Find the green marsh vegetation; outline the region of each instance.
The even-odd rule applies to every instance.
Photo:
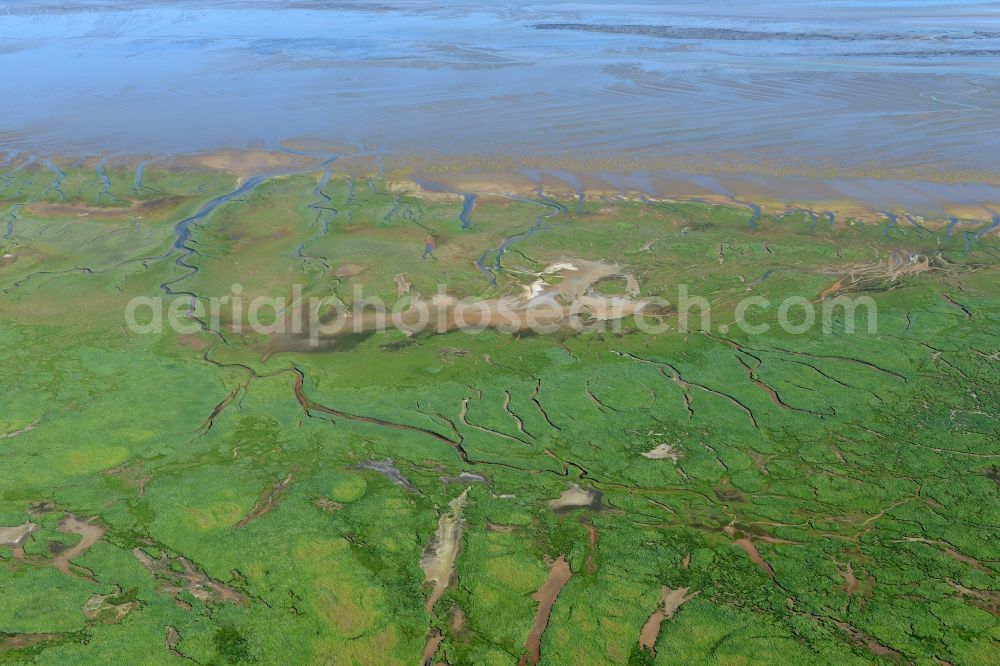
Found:
[[[137,191],[132,168],[107,167],[108,194],[93,167],[65,168],[57,190],[53,171],[40,162],[1,174],[0,207],[5,210],[0,275],[0,442],[4,462],[0,507],[0,661],[7,663],[415,663],[432,643],[431,664],[530,664],[527,643],[559,558],[569,566],[539,639],[540,663],[990,663],[1000,640],[1000,448],[998,244],[986,221],[952,228],[934,220],[815,223],[807,213],[765,211],[753,229],[747,207],[613,198],[575,201],[479,194],[469,230],[460,228],[461,197],[434,196],[335,171],[318,196],[319,172],[269,179],[191,225],[190,254],[178,265],[175,224],[238,185],[234,176],[206,170],[148,167]],[[517,293],[547,265],[573,258],[621,264],[647,297],[675,298],[679,284],[712,302],[711,331],[693,331],[647,334],[627,319],[618,332],[538,335],[374,332],[327,350],[290,350],[264,334],[221,330],[139,336],[122,325],[125,306],[135,296],[164,296],[164,282],[182,299],[227,295],[238,281],[244,297],[286,297],[297,283],[310,295],[337,294],[350,305],[355,284],[391,303],[400,296],[399,273],[414,293],[490,297]],[[779,328],[774,308],[754,311],[753,322],[773,324],[767,334],[749,335],[731,325],[737,303],[748,295],[813,300],[839,293],[870,296],[878,305],[878,331],[813,328],[797,336]],[[430,611],[421,560],[454,500],[466,490],[452,578]],[[664,588],[689,593],[662,621],[652,648],[640,645],[640,632],[664,600]],[[577,485],[600,499],[556,509],[549,504]],[[498,247],[537,225],[541,228],[509,246],[496,269]],[[621,280],[598,283],[599,293],[625,294]]]

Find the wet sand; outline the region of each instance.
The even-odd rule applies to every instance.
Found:
[[[640,648],[655,653],[655,644],[660,632],[662,622],[673,617],[681,605],[697,596],[699,592],[688,594],[688,588],[671,589],[665,586],[661,590],[661,601],[657,608],[650,616],[644,624],[640,633],[639,644]]]
[[[710,172],[720,167],[772,173],[841,175],[897,169],[914,172],[997,171],[1000,42],[990,8],[969,2],[820,3],[778,2],[749,4],[728,0],[665,4],[643,0],[629,3],[427,2],[385,3],[252,3],[242,0],[211,7],[171,3],[26,2],[10,5],[0,28],[5,106],[0,145],[34,152],[53,146],[83,154],[192,153],[219,148],[282,149],[293,156],[303,151],[370,153],[376,161],[391,153],[460,155],[599,156],[610,162],[654,158]],[[40,11],[54,18],[40,26],[35,20]],[[636,172],[615,166],[613,173]]]
[[[463,524],[461,514],[468,492],[468,488],[464,492],[449,503],[449,511],[440,517],[437,530],[431,541],[425,549],[419,563],[425,574],[425,582],[434,583],[434,589],[426,603],[426,610],[432,614],[435,605],[449,584],[454,574],[454,566],[459,550]]]
[[[988,222],[1000,203],[1000,173],[937,168],[914,170],[886,164],[878,168],[787,168],[764,161],[745,166],[724,160],[706,164],[660,157],[638,156],[603,158],[586,155],[535,155],[527,153],[508,156],[395,152],[382,154],[378,163],[319,152],[289,154],[280,149],[240,151],[228,150],[190,154],[151,162],[146,168],[181,170],[197,169],[232,174],[242,182],[262,173],[323,172],[318,165],[332,160],[331,170],[358,178],[385,177],[385,190],[394,194],[411,194],[431,200],[446,200],[459,207],[469,195],[482,199],[516,196],[535,197],[541,192],[566,202],[578,201],[569,212],[578,214],[580,205],[593,201],[696,202],[747,205],[749,201],[770,213],[810,211],[837,224],[849,218],[875,222],[885,220],[885,211],[904,211],[945,223],[950,219]],[[103,217],[141,216],[156,213],[175,201],[161,198],[153,201],[129,202],[131,207],[98,207],[72,203],[32,204],[37,214],[92,215]],[[125,153],[113,161],[121,167],[134,168],[150,159]],[[353,276],[365,268],[359,263],[338,267],[338,275]],[[63,155],[49,158],[64,165],[82,163],[79,157]],[[24,154],[13,158],[14,167],[40,157]]]
[[[552,563],[548,577],[543,586],[531,597],[539,603],[532,630],[527,638],[525,646],[526,652],[518,662],[518,666],[526,666],[538,664],[541,657],[540,651],[541,639],[547,627],[552,608],[559,594],[571,577],[572,572],[563,555]]]
[[[58,524],[58,529],[63,532],[77,534],[82,538],[79,543],[59,555],[53,562],[53,566],[60,571],[69,575],[82,575],[75,570],[83,570],[82,577],[95,581],[92,572],[76,565],[72,565],[72,560],[87,552],[90,548],[102,538],[106,530],[104,526],[67,514]]]
[[[429,666],[433,663],[433,659],[440,645],[444,638],[443,634],[436,630],[431,632],[426,642],[422,655],[421,662],[422,666]]]
[[[273,333],[269,351],[311,351],[338,346],[355,336],[392,327],[413,336],[429,329],[441,334],[456,329],[471,330],[492,328],[514,333],[519,331],[585,327],[589,322],[621,319],[650,310],[648,301],[637,297],[635,293],[625,296],[606,296],[595,292],[596,284],[609,279],[619,279],[637,288],[638,284],[625,267],[575,258],[557,263],[528,278],[530,284],[522,284],[522,294],[479,300],[460,299],[448,294],[438,294],[429,299],[416,298],[399,311],[367,306],[358,311],[333,312],[325,320],[314,312],[303,311],[309,304],[302,304],[299,310],[288,314],[285,324],[274,329],[293,330],[292,322],[320,322],[315,330],[303,330],[298,333]]]

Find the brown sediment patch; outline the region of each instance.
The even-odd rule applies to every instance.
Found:
[[[397,288],[397,296],[402,296],[410,293],[412,285],[406,278],[405,273],[398,273],[393,277]]]
[[[539,603],[533,626],[525,644],[526,652],[518,662],[518,666],[525,666],[538,664],[540,657],[540,649],[541,639],[548,624],[550,613],[559,594],[571,577],[572,571],[564,556],[560,557],[552,563],[547,580],[532,598]]]
[[[428,636],[422,655],[421,662],[422,666],[429,666],[433,663],[433,659],[440,645],[444,638],[444,636],[440,631],[434,630]]]
[[[982,573],[990,575],[996,575],[996,571],[986,565],[982,562],[976,559],[963,554],[956,549],[948,542],[935,540],[919,537],[905,537],[902,541],[914,543],[922,543],[939,547],[948,556]]]
[[[358,275],[365,271],[368,267],[364,265],[356,263],[346,263],[337,267],[334,273],[337,277],[353,277]]]
[[[772,579],[775,577],[774,570],[760,555],[752,541],[748,538],[734,539],[734,543],[740,547],[750,558],[758,566]]]
[[[179,641],[180,643],[181,637],[177,629],[172,626],[168,626],[164,643],[164,647],[172,654],[176,656],[185,656],[175,649]]]
[[[88,619],[111,624],[119,622],[130,612],[141,608],[141,603],[135,600],[116,602],[116,598],[121,596],[123,590],[117,585],[114,593],[104,595],[94,594],[83,604],[82,613]]]
[[[14,559],[24,559],[25,555],[24,550],[24,543],[33,531],[39,528],[37,524],[30,522],[26,522],[20,525],[8,527],[0,526],[0,546],[7,546],[12,547]]]
[[[449,511],[440,517],[437,531],[422,554],[420,565],[425,574],[425,582],[434,583],[434,589],[426,604],[426,610],[430,613],[450,582],[454,573],[454,564],[458,553],[464,522],[461,517],[461,513],[469,488],[449,503]]]
[[[502,533],[512,533],[516,530],[514,526],[497,524],[491,522],[487,522],[486,525],[488,531]]]
[[[762,569],[772,580],[775,576],[773,568],[762,557],[757,550],[755,545],[751,539],[747,537],[735,538],[736,534],[736,528],[732,525],[728,525],[723,529],[727,534],[734,538],[734,543],[742,549],[756,565]],[[791,543],[781,540],[777,540],[778,543]]]
[[[77,565],[73,565],[71,561],[87,552],[93,545],[103,537],[107,528],[90,521],[82,519],[72,514],[68,514],[59,521],[57,528],[60,532],[77,534],[82,538],[76,545],[65,551],[53,560],[52,566],[66,574],[82,577],[96,583],[92,572]],[[85,572],[81,574],[72,568]]]
[[[186,608],[191,606],[178,597],[183,592],[187,592],[200,601],[230,603],[244,607],[249,601],[244,594],[225,584],[209,577],[184,557],[172,558],[162,551],[158,559],[153,558],[140,548],[134,548],[133,554],[152,575],[158,583],[158,589],[173,597],[179,606]]]
[[[196,351],[202,351],[209,347],[212,344],[199,334],[192,335],[184,334],[178,334],[175,338],[175,342],[181,346]]]
[[[902,657],[901,653],[880,643],[870,636],[849,624],[838,620],[833,620],[833,623],[850,638],[852,642],[865,648],[874,655],[887,658],[897,658]]]
[[[659,635],[662,622],[673,617],[682,604],[696,597],[700,592],[696,591],[692,594],[688,594],[689,588],[681,588],[673,589],[663,586],[661,590],[661,601],[657,608],[650,616],[644,624],[640,633],[639,644],[640,648],[652,652],[655,656],[655,643]]]
[[[850,596],[853,596],[860,586],[860,583],[854,574],[852,563],[847,562],[841,570],[838,563],[834,561],[838,566],[838,572],[844,580],[844,582],[840,589]]]
[[[25,649],[41,643],[57,640],[63,637],[63,634],[57,633],[40,633],[36,634],[26,633],[21,634],[13,634],[4,636],[0,636],[0,653],[10,651]]]
[[[152,479],[152,475],[147,473],[142,462],[138,461],[127,463],[105,471],[104,474],[115,478],[124,485],[135,488],[137,492],[136,497],[140,499],[144,497],[146,483]]]
[[[721,483],[721,487],[714,489],[714,493],[719,500],[725,502],[744,502],[745,500],[744,495],[734,488],[729,484],[728,479],[724,479]]]
[[[39,418],[19,429],[9,432],[0,434],[0,439],[14,438],[32,431],[42,419]]]
[[[601,508],[600,500],[602,495],[600,491],[590,488],[583,488],[573,483],[570,488],[563,491],[558,499],[549,501],[549,508],[558,512],[567,512],[579,508],[597,509]]]
[[[236,150],[228,149],[194,155],[184,158],[181,163],[187,162],[205,167],[212,170],[225,172],[243,176],[248,176],[259,173],[282,169],[305,169],[316,159],[303,156],[279,152],[260,150]]]
[[[452,610],[449,626],[450,630],[454,633],[460,632],[464,629],[466,618],[464,612],[460,606],[455,605]]]
[[[819,300],[823,300],[830,296],[835,294],[839,292],[844,289],[844,279],[838,279],[831,285],[822,291],[819,296]]]
[[[33,516],[43,515],[57,511],[57,506],[52,502],[45,500],[41,500],[30,505],[28,509],[28,513]]]
[[[997,617],[1000,617],[1000,591],[996,590],[981,590],[968,588],[952,580],[946,580],[961,596],[971,598],[975,605]]]
[[[102,219],[140,218],[151,216],[164,211],[182,202],[185,197],[175,196],[166,196],[155,199],[130,201],[128,206],[90,206],[84,203],[32,203],[25,207],[25,213],[31,216],[43,218],[92,217]],[[129,228],[123,226],[122,231]]]
[[[321,497],[314,500],[314,503],[317,508],[330,513],[341,510],[343,508],[343,504],[330,499]]]
[[[595,559],[595,555],[597,551],[598,531],[592,524],[584,523],[586,528],[588,531],[588,541],[590,548],[586,558],[586,565],[588,573],[592,574],[597,571],[597,567]]]
[[[290,473],[285,479],[274,483],[271,487],[265,490],[258,499],[255,505],[248,514],[236,523],[235,527],[239,529],[268,512],[274,507],[281,497],[291,484],[292,476]]]

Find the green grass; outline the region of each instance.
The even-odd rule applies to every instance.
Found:
[[[275,178],[218,208],[192,228],[190,272],[174,264],[174,223],[235,186],[231,175],[149,166],[139,193],[131,169],[109,166],[113,197],[102,196],[94,164],[64,165],[63,196],[51,189],[54,172],[35,164],[0,175],[0,207],[16,217],[0,279],[0,437],[4,466],[0,487],[0,526],[38,523],[19,560],[11,547],[0,548],[0,662],[46,664],[180,662],[164,645],[170,626],[181,636],[173,650],[200,663],[415,663],[432,628],[445,635],[436,657],[452,664],[516,663],[524,652],[550,562],[562,554],[573,568],[541,640],[542,663],[991,663],[1000,647],[999,449],[997,240],[947,239],[942,228],[923,232],[903,222],[886,237],[883,223],[811,227],[807,214],[764,214],[753,231],[746,208],[692,203],[593,202],[543,220],[544,230],[513,245],[492,287],[474,261],[552,209],[499,196],[480,196],[468,231],[459,228],[461,201],[396,192],[387,183],[335,174],[324,190],[337,215],[315,209],[318,173]],[[525,275],[566,257],[618,262],[638,278],[642,295],[675,299],[680,283],[712,300],[712,335],[677,331],[648,336],[627,320],[620,333],[511,336],[500,332],[421,334],[402,344],[401,333],[375,334],[340,350],[288,351],[263,334],[136,335],[122,328],[125,305],[134,296],[161,296],[160,283],[183,276],[173,287],[207,300],[240,281],[247,295],[285,296],[297,282],[309,295],[336,292],[350,302],[353,284],[394,303],[399,272],[425,297],[445,282],[456,296],[518,294]],[[858,266],[885,263],[892,252],[940,257],[931,271],[864,283],[880,312],[878,332],[785,334],[777,325],[775,308],[754,313],[768,333],[718,332],[748,291],[775,301],[795,294],[811,301]],[[455,577],[430,614],[419,560],[450,501],[470,486]],[[245,605],[169,591],[133,554],[135,547],[191,566],[247,596]],[[79,540],[56,526],[65,514],[91,518],[108,528],[100,542],[74,560],[79,576],[53,568],[53,550]],[[639,629],[657,606],[662,585],[699,592],[662,625],[655,654],[638,649]],[[119,589],[140,604],[118,622],[82,615],[86,599]],[[547,505],[573,484],[601,491],[603,508],[555,513]],[[303,408],[295,398],[296,367],[311,402],[405,427],[393,428]],[[385,458],[394,461],[410,487],[356,464]],[[292,481],[255,520],[237,525],[287,477]],[[677,461],[641,456],[664,442],[673,446]],[[773,578],[738,545],[749,538]],[[462,472],[485,476],[488,482],[445,483]],[[141,220],[120,212],[144,201],[151,206]],[[434,259],[422,259],[426,239],[435,239]],[[623,285],[607,283],[598,292],[620,295]],[[857,583],[845,592],[848,566]],[[30,513],[42,501],[50,513]]]

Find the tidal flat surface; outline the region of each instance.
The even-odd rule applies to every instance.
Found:
[[[209,9],[186,2],[0,2],[0,92],[4,101],[0,148],[59,153],[175,153],[250,146],[272,147],[295,137],[369,147],[381,152],[421,154],[599,155],[669,161],[673,168],[728,169],[737,164],[784,174],[809,169],[872,174],[902,168],[938,174],[943,170],[996,175],[1000,97],[1000,5],[981,2],[651,2],[609,3],[388,0],[384,2],[226,2]]]
[[[1000,655],[1000,293],[1000,187],[996,151],[998,6],[964,2],[638,3],[223,2],[208,10],[191,2],[0,2],[0,599],[0,664],[464,664],[570,666],[597,664],[987,664]],[[383,325],[365,297],[401,315]],[[432,306],[437,320],[423,327],[418,306]]]

